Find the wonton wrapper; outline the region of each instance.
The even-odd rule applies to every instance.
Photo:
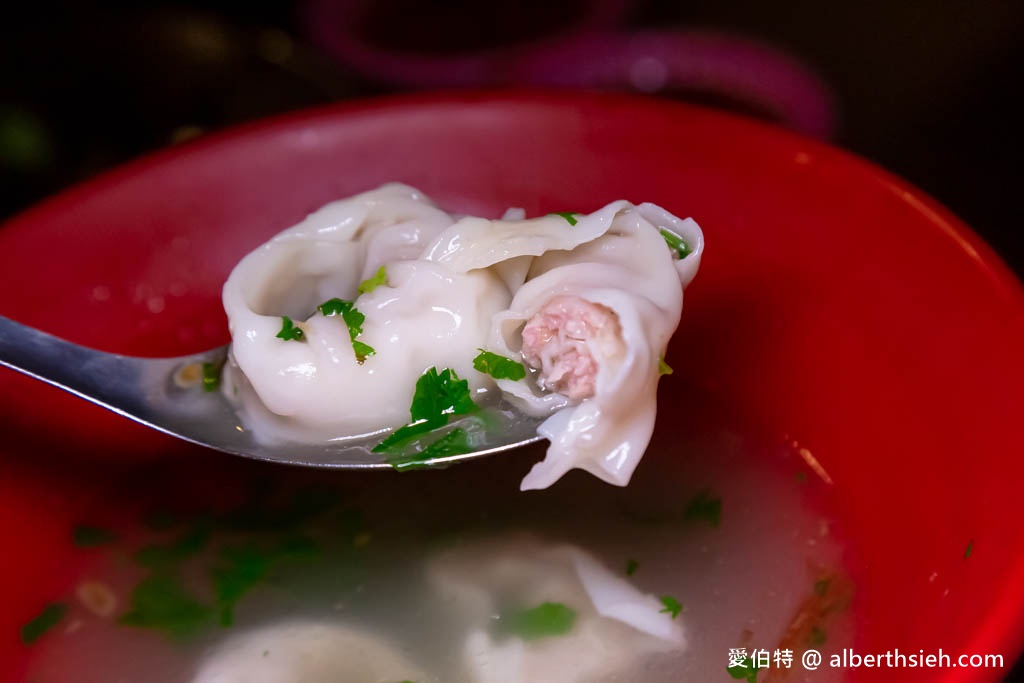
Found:
[[[616,201],[590,214],[574,214],[574,224],[559,214],[521,220],[522,210],[509,210],[504,220],[450,216],[410,186],[391,184],[324,207],[245,257],[230,275],[222,294],[233,340],[223,388],[241,407],[246,424],[261,440],[320,442],[395,428],[407,422],[416,380],[430,367],[450,368],[467,381],[477,399],[496,387],[527,413],[548,418],[537,431],[552,442],[545,458],[522,480],[521,489],[547,488],[572,468],[582,468],[612,484],[627,485],[648,444],[654,427],[659,361],[680,319],[684,289],[697,273],[703,249],[702,231],[692,219],[681,220],[655,205]],[[557,296],[574,298],[611,309],[622,332],[622,344],[586,346],[598,364],[594,395],[580,401],[540,388],[536,371],[519,381],[495,380],[472,367],[479,347],[520,361],[523,326]],[[365,317],[359,341],[373,347],[377,353],[358,363],[343,319],[315,314],[316,306],[333,297],[353,300]],[[306,342],[278,340],[284,315],[304,326]],[[387,284],[357,296],[356,285],[383,265],[387,268]],[[692,253],[677,259],[660,232],[664,228],[682,236]]]
[[[626,351],[622,356],[602,357],[595,343],[590,349],[599,362],[595,396],[577,403],[562,394],[541,391],[530,377],[523,381],[499,380],[497,386],[527,412],[536,416],[551,415],[537,431],[552,442],[545,459],[536,465],[522,482],[522,490],[546,488],[572,468],[582,468],[612,484],[627,485],[649,442],[654,427],[659,360],[679,322],[685,286],[695,277],[703,250],[703,234],[693,219],[681,220],[652,203],[635,206],[625,201],[616,201],[589,215],[576,214],[574,226],[558,215],[518,222],[465,218],[443,232],[428,249],[425,256],[460,271],[489,267],[502,268],[503,280],[515,294],[508,308],[495,316],[487,348],[507,357],[520,358],[522,327],[552,298],[569,295],[608,307],[618,316]],[[683,259],[674,258],[659,230],[666,229],[682,236],[692,252]]]
[[[575,546],[548,544],[527,535],[485,542],[443,553],[428,563],[428,580],[441,596],[464,614],[473,627],[466,638],[463,649],[464,664],[473,683],[568,683],[605,680],[601,676],[628,673],[653,654],[677,651],[685,646],[680,620],[673,620],[656,597],[642,593],[628,581],[612,573],[590,554]],[[526,641],[514,636],[499,637],[491,632],[497,614],[504,608],[530,609],[547,602],[563,603],[577,613],[572,629],[566,634]]]
[[[390,643],[350,627],[312,621],[294,621],[275,624],[233,635],[218,646],[201,662],[192,683],[323,683],[327,682],[394,683],[405,680],[427,683],[438,681],[407,661],[406,656]]]

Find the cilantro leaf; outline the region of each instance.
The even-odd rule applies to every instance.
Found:
[[[549,215],[553,215],[561,217],[568,222],[571,227],[577,225],[578,221],[575,216],[578,215],[574,212],[554,212]]]
[[[210,573],[218,606],[220,624],[225,627],[232,626],[234,619],[234,607],[244,595],[261,582],[282,562],[289,559],[313,556],[319,552],[313,541],[301,536],[288,539],[276,546],[267,549],[266,545],[251,542],[243,545],[221,547],[219,553],[218,562],[212,569]]]
[[[447,368],[438,373],[437,367],[431,367],[417,381],[410,409],[411,422],[391,434],[371,450],[380,453],[394,453],[416,437],[446,425],[451,416],[471,413],[477,409],[470,395],[467,380],[461,380],[454,371]]]
[[[479,348],[480,353],[473,360],[474,368],[478,371],[489,375],[495,379],[509,379],[515,381],[523,379],[526,374],[523,364],[507,357],[490,352]]]
[[[131,609],[118,619],[122,625],[163,630],[174,636],[185,636],[205,626],[210,620],[214,611],[190,594],[179,579],[169,574],[158,573],[147,578],[137,585],[131,596]]]
[[[477,407],[470,396],[467,380],[460,379],[454,370],[447,368],[439,372],[435,367],[431,367],[418,379],[410,411],[413,421],[435,418],[448,415],[462,415],[475,411]]]
[[[72,532],[72,541],[75,546],[82,548],[91,548],[109,544],[117,539],[117,534],[108,529],[89,525],[77,525]]]
[[[688,504],[684,511],[684,518],[688,521],[705,521],[714,527],[718,527],[720,523],[722,504],[721,498],[714,496],[710,490],[704,490],[697,494]]]
[[[370,346],[355,339],[363,332],[362,325],[365,320],[365,315],[356,308],[353,302],[336,298],[332,298],[317,307],[324,316],[341,316],[347,327],[357,362],[361,365],[369,355],[375,355],[375,350]]]
[[[212,392],[216,391],[220,384],[221,376],[222,364],[204,362],[202,365],[202,385],[204,390],[208,392]]]
[[[449,432],[432,443],[418,453],[391,459],[390,464],[398,471],[421,468],[427,465],[428,461],[438,458],[467,453],[472,450],[466,431],[461,428],[456,428]]]
[[[673,370],[665,361],[664,356],[659,356],[658,365],[658,372],[659,376],[665,375],[669,375],[673,374]]]
[[[362,342],[353,340],[352,345],[357,361],[360,365],[365,362],[366,358],[376,354],[376,352],[374,348]]]
[[[964,559],[966,559],[970,557],[973,551],[973,547],[974,541],[972,538],[967,545],[963,555]]]
[[[693,252],[683,239],[683,238],[668,230],[662,228],[659,231],[669,248],[676,252],[681,260]]]
[[[135,554],[134,558],[137,563],[144,566],[153,567],[165,566],[180,562],[201,552],[206,546],[210,533],[208,525],[204,522],[200,522],[173,542],[166,545],[151,545],[140,548]]]
[[[627,576],[631,576],[635,574],[635,573],[639,567],[639,563],[634,559],[628,559],[626,563],[625,572]]]
[[[381,265],[374,275],[361,282],[360,283],[357,288],[358,293],[369,293],[378,287],[378,286],[386,284],[386,278],[387,278],[385,266]]]
[[[533,608],[503,612],[500,616],[500,628],[503,633],[520,637],[524,640],[535,640],[547,637],[563,635],[571,631],[576,619],[576,612],[565,604],[554,602],[545,602]]]
[[[26,646],[34,643],[63,619],[67,611],[67,605],[63,603],[52,603],[45,606],[37,616],[22,626],[20,633],[21,640]]]
[[[756,683],[757,674],[761,667],[757,666],[750,657],[744,656],[737,665],[727,667],[727,671],[732,678],[738,680],[746,680],[750,683]]]
[[[305,341],[305,334],[301,328],[295,325],[293,321],[288,316],[282,316],[282,329],[277,333],[276,337],[288,341]]]
[[[666,613],[670,614],[672,619],[676,619],[681,611],[682,609],[682,604],[674,597],[666,595],[660,598],[662,605],[664,605],[663,609],[659,610],[659,613]]]

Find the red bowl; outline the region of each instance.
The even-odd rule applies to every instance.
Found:
[[[327,201],[395,179],[413,184],[453,210],[493,214],[512,204],[532,213],[594,207],[615,198],[652,201],[700,220],[709,244],[701,274],[687,294],[687,309],[671,355],[702,360],[687,371],[692,381],[744,414],[800,440],[832,474],[834,501],[847,530],[857,591],[855,647],[861,652],[937,650],[955,654],[1003,654],[1008,669],[1024,644],[1024,533],[1021,488],[1024,291],[1006,267],[967,227],[919,191],[857,158],[813,141],[742,119],[664,101],[592,94],[488,93],[413,97],[341,105],[256,124],[165,151],[77,187],[11,220],[0,233],[0,311],[10,317],[100,349],[146,355],[180,355],[227,341],[219,297],[221,284],[240,255]],[[0,374],[0,511],[0,597],[0,677],[15,678],[27,655],[16,630],[67,584],[76,567],[66,536],[71,521],[142,460],[182,458],[186,468],[199,466],[190,449],[6,370]],[[849,680],[994,681],[1005,669],[850,669]]]

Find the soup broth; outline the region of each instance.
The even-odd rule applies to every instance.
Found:
[[[64,607],[55,624],[33,643],[27,680],[37,683],[193,680],[218,657],[236,670],[234,680],[319,680],[317,674],[294,675],[296,663],[329,655],[295,655],[296,643],[323,641],[322,651],[369,648],[380,667],[357,680],[435,682],[516,681],[518,674],[475,670],[465,644],[472,631],[484,633],[501,647],[522,636],[527,657],[542,647],[556,663],[563,642],[568,660],[596,681],[726,681],[731,651],[795,651],[790,669],[774,660],[755,680],[826,680],[835,673],[802,671],[799,655],[804,648],[838,649],[848,641],[850,587],[843,573],[841,534],[827,507],[828,486],[791,445],[720,417],[728,413],[704,399],[691,404],[667,403],[647,457],[628,488],[614,488],[578,471],[548,490],[520,493],[517,480],[543,450],[535,448],[441,471],[358,475],[305,471],[248,463],[226,463],[212,453],[213,473],[186,480],[165,465],[148,468],[140,492],[69,531],[69,541],[83,545],[79,581],[54,601]],[[529,638],[503,629],[509,617],[500,607],[516,602],[488,579],[511,559],[528,568],[533,557],[566,544],[584,550],[617,577],[658,598],[682,628],[686,644],[677,646],[615,622],[637,647],[629,652],[611,642],[582,652],[573,636],[589,617],[576,605],[575,622]],[[482,618],[441,590],[438,577],[458,571],[453,586],[471,583],[497,606]],[[555,665],[528,680],[577,681]],[[554,606],[570,599],[553,593],[543,598]],[[350,680],[343,666],[331,680]],[[546,576],[542,566],[528,584]]]

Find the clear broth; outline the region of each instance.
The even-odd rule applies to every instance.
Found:
[[[69,605],[65,618],[33,645],[27,680],[36,683],[191,680],[204,656],[230,635],[283,620],[307,619],[356,625],[399,645],[407,657],[437,681],[469,681],[462,667],[461,643],[467,627],[432,594],[423,574],[424,561],[444,549],[524,531],[554,543],[567,542],[583,547],[624,577],[630,559],[638,565],[629,579],[644,592],[678,597],[687,646],[677,653],[636,660],[631,670],[609,680],[680,681],[732,680],[726,671],[730,648],[795,649],[790,671],[771,665],[756,680],[806,680],[798,658],[803,647],[834,650],[848,642],[851,631],[841,532],[828,507],[828,485],[806,466],[792,446],[748,426],[722,419],[729,412],[707,400],[691,400],[684,406],[674,405],[672,434],[663,423],[629,488],[614,488],[576,471],[547,491],[520,493],[517,482],[543,451],[536,448],[442,471],[357,475],[297,470],[252,463],[228,463],[211,453],[211,474],[200,479],[176,481],[166,464],[146,471],[145,485],[125,503],[81,522],[111,521],[117,540],[83,552],[81,581],[58,599]],[[186,590],[213,610],[204,625],[181,635],[120,624],[139,582],[160,570],[159,563],[139,564],[139,549],[149,546],[170,547],[202,527],[207,539],[172,566]],[[295,545],[290,556],[277,562],[235,603],[230,626],[222,626],[210,569],[222,563],[224,547],[277,547]],[[101,617],[75,594],[85,581],[99,582],[113,593],[117,606]],[[722,501],[717,525],[713,513],[693,501]],[[816,681],[837,675],[824,670],[813,674]],[[811,619],[801,628],[792,628],[798,616]]]

